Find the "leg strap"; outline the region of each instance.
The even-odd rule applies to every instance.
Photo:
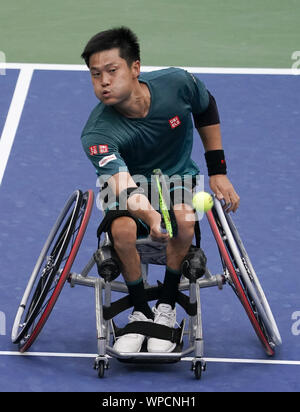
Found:
[[[106,321],[111,319],[120,313],[132,307],[132,304],[129,295],[128,295],[114,302],[112,302],[110,306],[103,306],[103,316]],[[193,316],[197,315],[197,303],[190,303],[189,297],[178,290],[176,298],[176,302],[185,310],[188,315]],[[159,281],[157,287],[153,287],[146,289],[147,301],[150,301],[159,299],[161,293],[162,285]]]

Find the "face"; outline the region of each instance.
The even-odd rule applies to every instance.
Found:
[[[89,64],[91,76],[95,94],[96,94],[97,98],[107,105],[119,105],[129,99],[140,71],[140,65],[139,61],[132,63],[131,67],[128,67],[127,61],[120,57],[118,48],[114,48],[114,49],[98,52],[90,56]]]

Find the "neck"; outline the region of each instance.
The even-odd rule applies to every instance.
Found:
[[[114,106],[117,111],[124,116],[130,118],[142,118],[146,117],[148,113],[150,108],[151,98],[150,92],[146,84],[138,82],[137,83],[137,87],[133,89],[132,93],[130,95],[126,100],[119,104]]]

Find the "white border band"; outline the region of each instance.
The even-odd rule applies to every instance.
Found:
[[[300,366],[300,361],[287,360],[263,359],[229,358],[213,358],[205,357],[203,358],[206,362],[223,363],[230,363],[253,364],[260,364],[279,365]],[[51,357],[79,358],[95,358],[99,355],[96,354],[82,353],[72,353],[50,352],[28,352],[22,353],[15,351],[0,351],[0,356],[14,356]],[[191,357],[186,357],[181,359],[183,361],[191,361],[194,359]]]
[[[8,160],[17,130],[24,106],[31,81],[33,70],[31,67],[21,68],[18,78],[8,113],[6,119],[0,141],[0,187],[2,182],[2,181]]]
[[[220,74],[249,74],[272,75],[300,75],[300,69],[294,68],[247,68],[225,67],[189,67],[175,66],[180,67],[190,72],[195,73]],[[32,63],[0,63],[0,69],[17,69],[44,70],[71,71],[88,71],[88,69],[85,65],[67,64],[54,64]],[[147,72],[166,68],[169,66],[142,66],[141,69],[142,72]]]

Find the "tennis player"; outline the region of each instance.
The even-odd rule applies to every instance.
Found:
[[[180,266],[189,249],[193,239],[195,222],[193,209],[190,202],[184,202],[180,196],[175,196],[175,192],[184,193],[188,188],[182,185],[186,177],[196,177],[199,173],[199,168],[191,159],[193,139],[193,119],[203,143],[211,190],[226,203],[227,212],[236,211],[240,200],[226,174],[226,165],[221,136],[219,116],[215,100],[200,80],[183,69],[171,68],[141,74],[139,42],[135,34],[126,26],[99,32],[89,40],[82,55],[90,71],[94,92],[100,102],[93,110],[85,126],[81,137],[84,150],[103,182],[115,197],[106,196],[107,211],[102,226],[109,235],[123,267],[123,274],[134,309],[128,322],[147,321],[174,327],[176,322],[175,300],[181,275]],[[152,310],[148,305],[141,273],[140,258],[136,248],[136,238],[147,230],[153,240],[166,243],[167,263],[161,297]],[[161,214],[149,201],[147,190],[142,185],[138,186],[136,176],[143,176],[148,183],[151,179],[152,171],[159,167],[165,176],[180,176],[180,183],[172,189],[177,226],[177,236],[172,238],[161,230]],[[126,334],[116,340],[114,348],[121,352],[139,352],[145,339],[142,334]],[[172,352],[176,344],[163,339],[149,338],[147,344],[148,352]],[[110,198],[117,200],[110,203]]]

